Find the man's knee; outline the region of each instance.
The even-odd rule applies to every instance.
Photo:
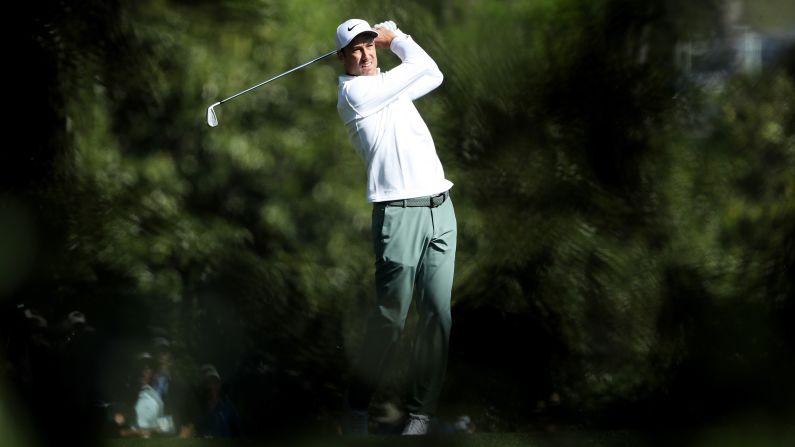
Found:
[[[404,328],[408,313],[408,305],[403,310],[403,306],[396,308],[392,308],[383,306],[379,306],[376,310],[376,323],[379,327],[382,333],[389,333],[396,339],[398,339]]]

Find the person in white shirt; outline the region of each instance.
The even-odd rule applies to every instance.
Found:
[[[114,414],[114,421],[120,426],[120,435],[126,437],[149,437],[153,435],[170,435],[174,433],[172,417],[164,414],[164,404],[158,392],[152,387],[154,370],[153,369],[153,357],[147,352],[142,352],[137,357],[136,361],[137,369],[140,373],[139,379],[140,386],[137,397],[133,405],[134,415],[134,423],[127,425],[127,420],[123,413]]]
[[[441,85],[443,76],[433,59],[411,38],[390,21],[372,27],[364,20],[351,19],[338,26],[336,34],[337,55],[346,72],[339,77],[338,112],[347,130],[351,143],[364,162],[367,176],[366,198],[373,204],[372,225],[377,305],[369,317],[362,349],[354,365],[347,397],[348,413],[345,429],[350,433],[367,434],[367,411],[371,398],[392,358],[415,293],[419,319],[410,365],[410,387],[406,403],[409,416],[403,434],[425,434],[438,403],[446,368],[451,324],[450,305],[456,247],[457,223],[449,191],[453,184],[446,179],[429,130],[412,102]],[[402,62],[386,73],[379,70],[376,49],[390,49]]]
[[[159,430],[159,425],[158,420],[164,416],[163,409],[163,402],[156,390],[148,383],[143,385],[139,392],[138,398],[135,404],[135,410],[137,418],[137,427],[141,429],[152,430]]]

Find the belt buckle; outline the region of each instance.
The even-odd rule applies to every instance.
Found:
[[[436,206],[440,206],[447,200],[448,196],[448,193],[445,191],[439,195],[440,199],[439,204]]]
[[[435,208],[439,206],[443,203],[444,199],[444,193],[441,193],[430,197],[430,206],[431,208]],[[436,199],[441,199],[437,204],[435,201]]]

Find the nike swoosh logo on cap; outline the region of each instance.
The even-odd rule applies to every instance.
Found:
[[[358,23],[352,26],[347,28],[347,32],[348,30],[349,32],[354,28],[359,25]]]

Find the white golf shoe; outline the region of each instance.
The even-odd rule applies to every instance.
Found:
[[[426,415],[419,414],[409,413],[409,418],[402,432],[402,435],[426,435],[428,432],[430,422],[430,418]]]

